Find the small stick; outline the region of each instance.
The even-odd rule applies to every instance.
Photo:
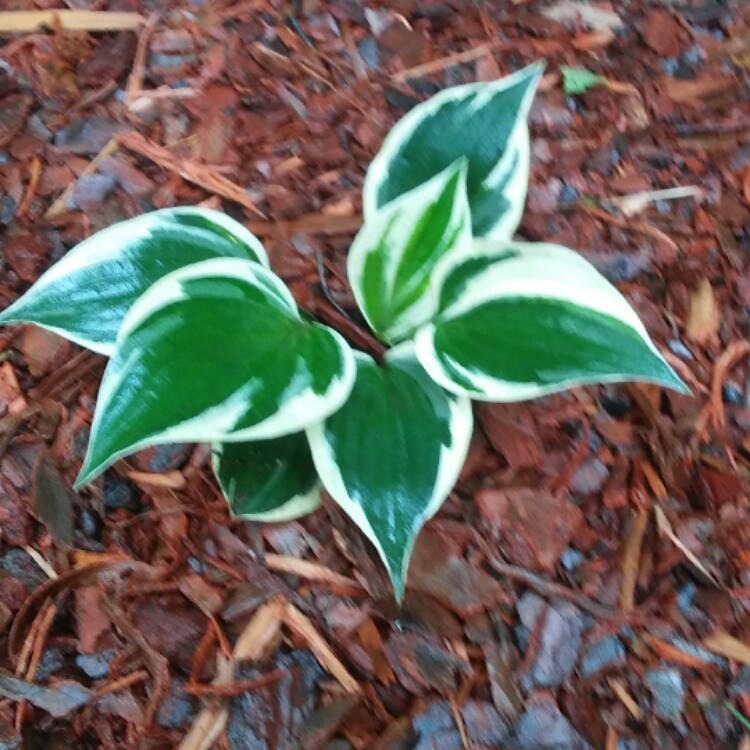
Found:
[[[108,142],[82,172],[78,178],[92,174],[104,160],[116,152],[118,148],[118,141],[116,137],[112,137]],[[73,181],[65,190],[55,202],[50,207],[45,214],[43,218],[49,220],[57,216],[65,211],[70,197],[75,189],[76,181]]]
[[[568,600],[597,617],[611,620],[626,619],[626,614],[595,602],[584,595],[557,583],[549,581],[522,568],[488,557],[488,562],[495,571],[511,579],[522,583],[547,597],[558,597]]]
[[[157,12],[153,12],[148,17],[142,29],[138,39],[132,70],[126,85],[126,101],[129,105],[135,98],[135,93],[141,90],[145,73],[146,59],[149,42],[161,15]]]
[[[100,697],[104,695],[124,689],[132,685],[145,680],[149,677],[149,672],[145,670],[139,670],[114,680],[98,688],[95,693],[95,697]]]
[[[18,209],[17,214],[18,218],[23,218],[26,214],[35,195],[38,187],[41,174],[41,162],[38,157],[34,157],[31,165],[29,183],[26,192]]]
[[[408,79],[413,78],[419,78],[439,71],[447,67],[472,61],[481,57],[493,49],[503,46],[507,46],[507,42],[500,41],[492,43],[484,43],[470,49],[455,53],[397,72],[391,76],[392,80],[396,82],[404,82]]]
[[[141,14],[131,12],[90,11],[82,10],[52,10],[48,11],[8,11],[0,12],[0,33],[20,33],[31,32],[44,28],[59,28],[65,30],[71,30],[97,32],[135,30],[141,26],[145,19]]]
[[[230,697],[262,688],[274,683],[290,672],[290,670],[284,669],[277,669],[256,679],[240,680],[227,684],[213,684],[187,683],[184,687],[185,692],[193,695],[210,697],[215,696]]]

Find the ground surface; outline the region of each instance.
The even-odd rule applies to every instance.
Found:
[[[380,566],[358,532],[330,504],[302,522],[263,527],[230,519],[200,447],[163,448],[120,462],[99,484],[76,495],[69,491],[82,456],[103,361],[35,328],[0,331],[0,747],[103,748],[229,748],[420,748],[733,748],[750,746],[750,438],[747,336],[750,306],[750,7],[741,0],[634,1],[590,9],[576,2],[421,0],[365,4],[351,0],[256,1],[4,0],[4,9],[89,8],[162,13],[137,32],[8,34],[0,39],[0,308],[11,301],[78,240],[115,221],[157,207],[200,202],[227,210],[264,237],[274,267],[306,308],[364,346],[351,298],[342,269],[358,217],[363,173],[391,123],[414,103],[448,84],[496,77],[544,56],[549,66],[532,113],[533,165],[523,237],[557,241],[581,250],[630,298],[657,342],[695,392],[692,399],[637,386],[590,388],[524,405],[479,407],[477,435],[461,483],[418,543],[404,608],[397,611]],[[585,66],[610,80],[580,97],[565,98],[559,64]],[[681,199],[607,201],[642,191],[698,186]],[[233,646],[242,663],[233,675],[220,665]]]

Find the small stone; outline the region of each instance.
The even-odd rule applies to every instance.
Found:
[[[81,513],[80,520],[80,526],[81,530],[86,537],[96,541],[100,541],[102,526],[101,520],[98,515],[88,509],[84,509]]]
[[[110,175],[100,174],[93,174],[80,176],[75,184],[71,198],[68,204],[68,208],[78,208],[86,213],[94,210],[99,207],[116,186],[116,179]]]
[[[156,473],[161,473],[179,468],[186,462],[194,446],[187,444],[165,444],[151,447],[138,452],[133,458],[133,462],[138,470]]]
[[[98,153],[109,141],[116,134],[128,128],[126,126],[111,119],[96,116],[86,119],[80,119],[76,120],[66,127],[56,133],[54,141],[56,146],[65,148],[76,154],[86,154],[93,155]]]
[[[52,647],[45,650],[37,668],[35,680],[39,682],[44,682],[52,675],[60,671],[65,665],[65,661],[64,656],[60,648]]]
[[[587,678],[606,668],[625,663],[626,653],[625,648],[619,639],[615,636],[607,636],[587,647],[584,653],[581,665],[581,676]]]
[[[4,165],[9,163],[10,161],[10,156],[7,151],[4,151],[0,150],[0,165]]]
[[[578,200],[579,194],[578,190],[572,186],[567,184],[564,184],[560,192],[559,197],[560,202],[565,203],[571,203]]]
[[[654,711],[659,718],[670,721],[674,721],[679,718],[683,710],[685,694],[685,689],[681,674],[677,669],[669,668],[661,668],[649,671],[645,675],[645,681],[654,698]]]
[[[172,680],[170,693],[165,699],[161,701],[157,715],[157,721],[162,728],[169,729],[178,729],[187,724],[196,711],[196,699],[183,691],[183,682]]]
[[[601,489],[609,475],[609,469],[599,458],[590,458],[582,463],[577,469],[573,475],[570,485],[572,491],[581,494],[589,494],[597,492]]]
[[[132,483],[125,479],[109,473],[105,475],[103,493],[103,497],[104,507],[109,511],[124,509],[137,514],[141,509],[141,505],[137,489]]]
[[[521,750],[590,750],[589,744],[579,735],[560,711],[552,698],[545,696],[534,701],[520,718],[515,729],[515,745]]]
[[[693,360],[694,358],[691,352],[687,348],[680,340],[675,339],[668,341],[668,346],[671,351],[677,356],[682,358],[686,360]]]
[[[531,631],[535,627],[537,619],[546,607],[545,619],[539,642],[536,658],[527,676],[532,685],[544,687],[555,687],[560,685],[573,673],[581,645],[585,625],[581,612],[569,602],[557,602],[548,606],[540,597],[532,598],[526,595],[518,603],[518,611],[523,625]]]
[[[376,39],[373,37],[369,36],[362,39],[358,44],[358,50],[361,57],[367,68],[371,70],[379,70],[380,66],[380,51]]]
[[[744,395],[741,389],[733,382],[726,382],[722,388],[722,398],[724,402],[731,405],[740,406],[744,405]]]
[[[86,676],[94,680],[102,679],[108,677],[110,673],[110,663],[117,653],[115,649],[109,649],[93,654],[79,654],[75,660],[76,666],[83,671]]]
[[[29,592],[48,580],[44,573],[28,553],[19,548],[12,548],[0,558],[0,568],[17,579],[21,581]]]
[[[750,697],[750,666],[743,666],[737,676],[730,685],[729,692],[731,696],[738,696],[742,695]]]
[[[569,571],[573,571],[585,560],[585,556],[577,550],[571,547],[567,548],[561,556],[560,561],[564,568]]]
[[[14,220],[17,208],[17,202],[9,195],[0,196],[0,224],[9,225]]]

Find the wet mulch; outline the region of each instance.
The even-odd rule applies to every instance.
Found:
[[[544,56],[549,65],[531,115],[533,163],[522,237],[577,247],[629,297],[669,360],[694,390],[690,398],[639,385],[586,388],[524,404],[477,406],[477,432],[460,484],[417,544],[404,607],[397,609],[373,551],[332,503],[300,522],[265,526],[231,520],[211,475],[205,446],[160,447],[120,462],[98,483],[76,495],[70,488],[84,451],[103,360],[33,327],[0,330],[0,748],[379,749],[750,748],[750,394],[747,339],[750,303],[750,8],[743,0],[669,0],[587,5],[579,0],[402,0],[398,2],[199,0],[3,0],[4,10],[91,9],[141,13],[147,23],[95,33],[48,28],[0,35],[0,307],[13,300],[67,249],[99,228],[154,208],[187,203],[221,207],[264,238],[274,267],[304,307],[367,347],[343,270],[347,249],[359,221],[363,174],[392,122],[420,100],[446,86],[499,76]],[[559,65],[586,67],[608,80],[579,97],[564,95]]]

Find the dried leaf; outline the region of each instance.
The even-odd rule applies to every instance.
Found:
[[[593,30],[602,30],[606,29],[615,30],[624,26],[623,21],[615,12],[601,8],[580,0],[562,0],[554,5],[542,11],[544,16],[561,23],[577,23],[582,22]]]

